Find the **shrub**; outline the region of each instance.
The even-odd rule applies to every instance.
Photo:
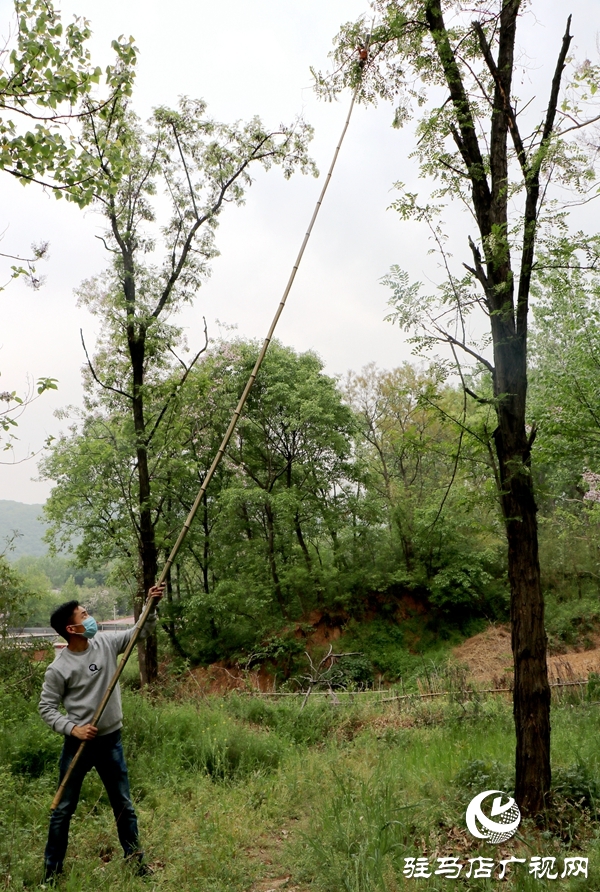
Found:
[[[32,778],[40,777],[48,771],[56,771],[62,745],[62,736],[53,732],[43,724],[39,716],[31,716],[30,719],[13,727],[10,741],[2,742],[2,749],[11,772],[15,775],[26,776]]]
[[[553,770],[553,791],[570,803],[579,807],[584,807],[596,812],[600,803],[600,779],[593,774],[589,767],[582,763],[582,761],[568,767],[558,767]]]
[[[471,796],[471,791],[480,792],[487,789],[498,789],[508,793],[514,790],[514,769],[496,761],[472,760],[467,762],[454,778],[454,784],[462,791]]]

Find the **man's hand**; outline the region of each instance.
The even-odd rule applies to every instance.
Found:
[[[155,605],[163,596],[165,591],[166,583],[163,583],[152,586],[148,593],[148,597],[155,599]]]
[[[95,738],[98,732],[98,728],[89,723],[83,726],[79,726],[75,725],[71,731],[71,735],[81,740],[87,741]]]

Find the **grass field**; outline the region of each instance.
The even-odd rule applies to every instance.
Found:
[[[275,889],[322,892],[369,892],[375,890],[509,889],[522,891],[547,888],[600,890],[600,838],[596,810],[600,795],[600,706],[576,696],[553,707],[554,801],[541,825],[522,822],[518,837],[503,845],[478,844],[465,830],[464,811],[469,799],[485,789],[511,790],[514,743],[510,704],[497,697],[481,700],[370,704],[358,696],[337,706],[313,697],[302,712],[299,701],[274,703],[242,695],[192,700],[178,698],[176,688],[154,699],[124,690],[125,727],[124,738],[144,846],[155,873],[150,879],[138,879],[124,866],[106,796],[95,773],[88,776],[72,829],[64,876],[59,885],[64,891],[160,889],[171,892],[264,892]],[[38,886],[50,804],[55,788],[60,738],[45,728],[36,712],[39,672],[23,675],[23,668],[0,686],[0,889],[17,890]],[[405,858],[427,857],[435,870],[441,857],[506,859],[512,855],[529,860],[534,856],[555,857],[560,878],[548,881],[529,874],[529,864],[513,865],[506,880],[476,878],[436,876],[421,878],[404,876]],[[564,857],[589,857],[589,876],[561,879]]]

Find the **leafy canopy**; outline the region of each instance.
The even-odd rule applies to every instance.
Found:
[[[0,53],[0,168],[25,183],[33,181],[50,186],[56,197],[64,196],[82,206],[90,202],[94,194],[91,185],[99,169],[98,161],[81,145],[76,132],[71,132],[69,126],[94,114],[106,117],[119,99],[131,93],[137,52],[132,38],[120,38],[111,43],[116,58],[104,71],[93,65],[87,43],[91,36],[90,23],[81,17],[64,27],[59,13],[51,2],[44,0],[15,0],[16,29]],[[104,80],[104,96],[98,95],[96,88]]]

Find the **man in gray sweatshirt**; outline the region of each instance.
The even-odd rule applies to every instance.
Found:
[[[147,872],[139,845],[137,821],[130,794],[128,776],[121,741],[122,713],[120,687],[116,685],[97,727],[90,722],[117,667],[117,657],[125,650],[134,630],[97,634],[97,623],[76,600],[60,605],[53,613],[50,620],[53,629],[69,643],[47,668],[39,706],[40,715],[52,729],[65,737],[59,768],[61,782],[81,742],[86,740],[86,746],[65,789],[61,801],[51,816],[45,856],[44,881],[52,881],[62,872],[71,818],[76,808],[85,775],[95,766],[106,789],[115,817],[119,838],[125,855],[141,874]],[[149,596],[156,600],[139,638],[145,638],[153,632],[156,624],[156,605],[164,593],[164,584],[150,589]],[[58,709],[62,705],[67,715]]]

